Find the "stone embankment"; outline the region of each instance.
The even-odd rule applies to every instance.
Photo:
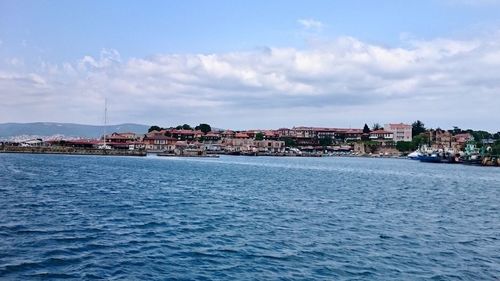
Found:
[[[92,149],[65,147],[30,147],[8,146],[0,146],[0,153],[19,153],[42,154],[60,154],[83,155],[91,155],[114,156],[145,156],[148,154],[144,151],[136,150],[112,150]]]

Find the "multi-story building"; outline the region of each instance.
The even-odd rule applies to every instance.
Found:
[[[175,144],[177,141],[177,139],[172,137],[165,136],[163,133],[154,131],[147,134],[146,135],[143,140],[145,145],[145,149],[152,151],[173,151],[175,148]]]
[[[361,140],[363,134],[363,130],[361,129],[354,129],[348,128],[350,129],[337,128],[339,129],[335,129],[335,138],[338,140],[342,140],[346,142],[351,141],[356,141]]]
[[[296,127],[292,128],[293,134],[294,137],[299,138],[316,138],[317,136],[317,129],[319,128],[310,127],[306,127],[300,126],[302,127]]]
[[[393,133],[393,139],[395,142],[402,141],[412,141],[412,125],[405,124],[401,123],[397,124],[387,124],[384,126],[384,130]]]
[[[469,133],[462,133],[460,134],[456,134],[454,137],[455,140],[458,144],[463,145],[469,141],[474,140],[474,137]]]
[[[141,149],[145,148],[145,144],[142,141],[141,137],[133,133],[128,132],[124,133],[119,133],[115,132],[109,135],[106,135],[105,139],[106,141],[106,145],[107,145],[115,149]]]
[[[278,137],[283,137],[283,138],[287,137],[291,137],[293,136],[292,134],[292,130],[287,128],[281,128],[277,130],[276,131],[278,135]]]
[[[388,131],[384,130],[377,130],[370,132],[370,137],[368,137],[372,140],[384,140],[382,141],[394,140],[394,136],[393,132]]]

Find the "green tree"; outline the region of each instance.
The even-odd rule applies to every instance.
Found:
[[[175,128],[178,130],[182,130],[180,129],[185,130],[193,130],[191,126],[187,124],[183,124],[185,125],[179,125]]]
[[[332,138],[327,136],[325,137],[319,138],[319,144],[324,147],[331,145],[332,141]]]
[[[418,135],[413,137],[412,140],[412,150],[414,150],[421,146],[421,145],[428,144],[429,140],[429,137],[425,134],[420,134]]]
[[[264,139],[264,134],[261,132],[259,132],[255,134],[255,140],[259,141]]]
[[[367,142],[363,142],[365,146],[367,152],[373,153],[379,148],[381,144],[379,142],[373,141],[365,141]]]
[[[415,136],[420,135],[420,134],[425,132],[426,130],[424,123],[419,120],[418,120],[412,123],[412,135]]]
[[[453,125],[453,129],[451,131],[452,134],[455,135],[459,134],[463,132],[462,129],[458,128],[460,127],[454,126]]]
[[[201,130],[203,133],[207,133],[211,131],[212,130],[210,125],[203,123],[202,123],[195,127],[195,130]]]
[[[486,131],[482,131],[482,130],[477,131],[471,130],[470,129],[466,131],[471,134],[474,138],[476,141],[481,142],[481,140],[486,139],[492,138],[493,136],[493,135]]]
[[[492,147],[491,154],[496,156],[500,156],[500,140],[497,140],[493,146],[492,144]]]
[[[408,152],[412,150],[413,150],[414,147],[412,142],[402,141],[398,141],[396,144],[396,149],[401,152]]]
[[[363,135],[361,136],[361,140],[364,141],[368,141],[369,139],[369,137],[370,129],[366,123],[365,124],[363,128]]]
[[[285,143],[285,146],[288,147],[295,147],[297,145],[294,139],[293,139],[289,137],[286,137],[282,139]]]
[[[152,126],[148,129],[148,133],[154,131],[161,131],[162,129],[161,127],[154,125]]]
[[[370,130],[367,124],[365,123],[363,130],[364,135],[365,134],[370,133]]]

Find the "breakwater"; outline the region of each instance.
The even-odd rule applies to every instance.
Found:
[[[48,147],[30,147],[8,146],[0,146],[0,153],[19,153],[42,154],[60,154],[83,155],[91,155],[114,156],[145,156],[147,155],[146,151],[136,150],[113,150],[91,149],[84,148],[64,147],[56,147],[52,146]]]

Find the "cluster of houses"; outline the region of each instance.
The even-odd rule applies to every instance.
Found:
[[[435,149],[450,148],[456,151],[463,150],[467,142],[474,140],[473,136],[469,133],[460,133],[454,135],[448,131],[440,129],[434,130],[432,129],[427,132],[431,144],[430,148]]]
[[[156,152],[169,153],[174,155],[195,154],[201,151],[209,153],[240,154],[272,154],[323,151],[351,151],[355,142],[367,139],[380,142],[384,145],[390,141],[394,142],[401,141],[412,141],[411,125],[401,124],[387,124],[383,130],[378,130],[365,134],[362,129],[342,128],[308,127],[281,128],[276,130],[251,130],[237,131],[229,130],[204,132],[200,130],[166,129],[149,132],[143,135],[138,135],[134,133],[112,133],[100,139],[53,140],[45,142],[41,140],[32,140],[22,144],[28,146],[50,145],[78,147],[83,149],[102,148],[128,150],[145,150],[149,152]]]
[[[236,132],[229,130],[221,132],[210,132],[204,133],[198,130],[187,130],[167,129],[159,131],[152,131],[146,134],[142,140],[146,150],[152,152],[165,152],[180,155],[190,154],[202,151],[209,153],[242,154],[249,154],[253,153],[270,154],[285,153],[285,142],[280,140],[275,134],[266,133],[262,139],[256,139],[256,134],[249,131],[241,132]]]
[[[355,142],[360,141],[364,138],[383,143],[390,141],[412,141],[412,126],[404,124],[386,124],[385,129],[368,133],[364,133],[362,129],[342,128],[308,127],[281,128],[276,130],[253,130],[237,131],[229,130],[205,133],[197,130],[186,130],[170,129],[149,132],[142,140],[147,151],[168,151],[179,154],[183,147],[188,147],[192,149],[199,149],[207,152],[232,154],[265,153],[275,154],[280,153],[287,153],[323,151],[351,151]],[[291,145],[297,149],[289,150]]]
[[[276,130],[249,130],[239,131],[227,130],[204,132],[200,130],[172,129],[155,130],[141,135],[133,133],[113,133],[99,139],[79,139],[63,140],[59,139],[45,141],[41,139],[29,140],[18,144],[21,146],[48,146],[69,147],[87,149],[139,150],[143,151],[179,155],[224,154],[263,155],[298,154],[306,153],[311,154],[329,152],[356,152],[362,154],[366,153],[362,141],[376,142],[381,149],[395,150],[395,144],[400,141],[412,142],[412,125],[400,123],[397,124],[385,124],[382,129],[367,132],[362,129],[344,128],[306,127],[281,128]],[[426,131],[434,148],[447,147],[459,150],[465,146],[463,145],[474,138],[468,133],[453,135],[447,131],[438,129]]]

